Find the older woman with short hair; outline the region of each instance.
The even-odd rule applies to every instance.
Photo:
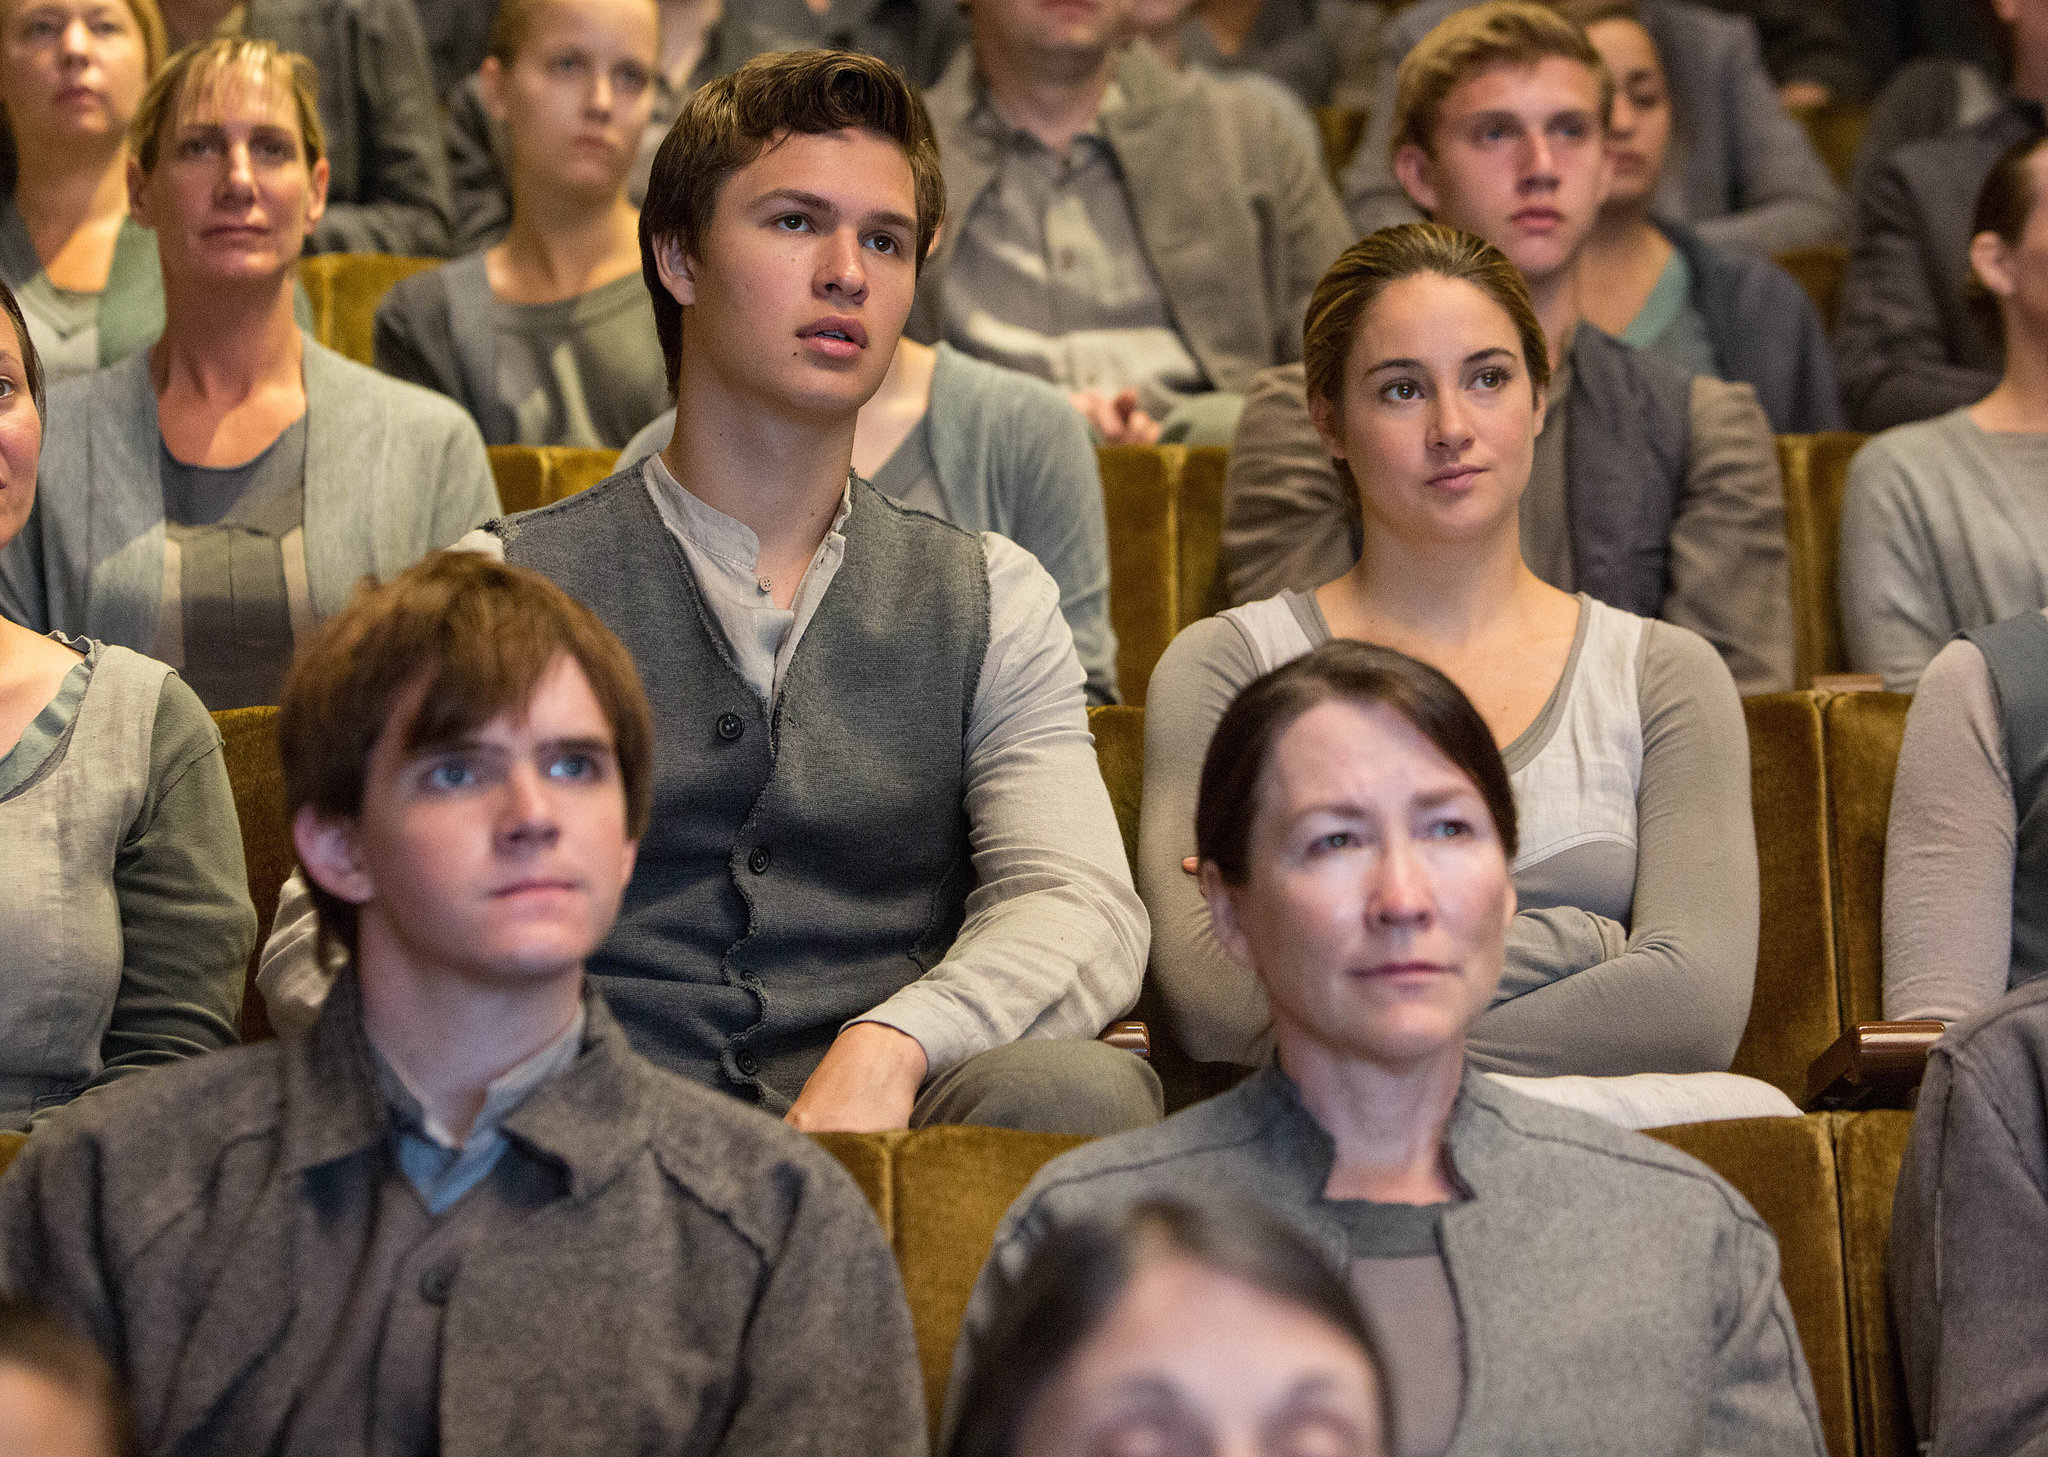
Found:
[[[181,53],[151,87],[133,125],[130,199],[137,220],[157,232],[167,323],[155,347],[55,390],[38,507],[22,536],[0,558],[0,612],[37,630],[62,630],[128,646],[171,663],[213,709],[275,702],[294,644],[344,603],[362,575],[387,578],[499,513],[485,449],[473,423],[455,404],[346,360],[304,335],[293,317],[296,265],[325,204],[328,171],[310,76],[302,60],[260,41],[226,37]]]
[[[1005,1217],[961,1329],[950,1415],[957,1424],[987,1348],[999,1289],[1058,1228],[1145,1200],[1236,1193],[1261,1199],[1343,1266],[1384,1344],[1393,1389],[1396,1450],[1405,1457],[1455,1453],[1813,1454],[1825,1451],[1814,1395],[1767,1226],[1725,1181],[1686,1155],[1578,1112],[1530,1100],[1476,1069],[1466,1041],[1493,1002],[1517,905],[1511,866],[1521,837],[1510,778],[1483,714],[1442,672],[1387,648],[1334,640],[1251,682],[1221,716],[1202,765],[1195,828],[1200,883],[1222,948],[1260,987],[1271,1010],[1275,1056],[1239,1087],[1146,1130],[1106,1138],[1045,1165]]]

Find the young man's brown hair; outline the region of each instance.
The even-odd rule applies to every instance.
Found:
[[[680,365],[681,307],[660,281],[655,245],[675,239],[695,258],[711,221],[719,192],[729,177],[788,134],[825,134],[857,127],[896,141],[909,160],[915,191],[917,234],[914,263],[920,270],[945,209],[945,194],[935,135],[924,105],[908,82],[887,63],[853,52],[808,50],[764,55],[698,89],[686,102],[654,158],[639,225],[644,280],[651,296],[672,395],[676,388]]]
[[[1614,89],[1612,76],[1583,30],[1548,6],[1528,0],[1495,0],[1454,13],[1431,30],[1400,64],[1390,156],[1411,144],[1432,155],[1436,120],[1444,99],[1472,76],[1501,65],[1526,69],[1553,55],[1585,64],[1596,76],[1600,93],[1599,114],[1604,124],[1611,114]]]
[[[236,84],[276,86],[293,98],[306,165],[311,167],[325,156],[324,132],[318,111],[320,80],[316,67],[306,56],[282,49],[268,40],[239,36],[224,36],[187,47],[175,54],[148,87],[128,130],[129,148],[145,176],[155,171],[164,137],[209,92]]]
[[[397,727],[407,754],[455,742],[504,712],[521,710],[556,659],[566,653],[578,664],[610,726],[627,807],[627,834],[641,838],[651,815],[652,715],[629,653],[595,615],[542,575],[473,553],[438,552],[383,585],[367,584],[298,651],[285,683],[277,721],[288,819],[309,805],[325,819],[354,821],[362,812],[371,753],[388,726]],[[323,933],[353,953],[356,946],[356,909],[307,878]],[[421,683],[425,689],[409,723],[390,725],[393,710]]]

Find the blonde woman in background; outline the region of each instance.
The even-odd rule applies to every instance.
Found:
[[[162,330],[164,307],[155,236],[129,219],[127,132],[148,85],[166,59],[166,31],[154,0],[7,0],[0,4],[0,97],[16,160],[12,193],[0,202],[0,277],[16,292],[51,383],[118,361],[155,339]]]

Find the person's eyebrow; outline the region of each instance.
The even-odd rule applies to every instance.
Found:
[[[836,215],[837,209],[834,204],[822,196],[799,189],[786,187],[772,190],[758,197],[753,205],[757,208],[766,208],[778,205],[792,205],[824,213]]]
[[[574,753],[597,757],[614,757],[616,752],[615,745],[610,739],[594,736],[572,736],[544,741],[538,746],[543,753],[550,755]]]
[[[1367,375],[1391,369],[1425,370],[1427,365],[1419,359],[1401,357],[1383,360],[1375,363],[1366,370]],[[1513,352],[1501,346],[1490,346],[1468,355],[1463,362],[1468,366],[1481,360],[1496,356],[1512,360]]]

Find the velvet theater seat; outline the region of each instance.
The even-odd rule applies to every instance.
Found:
[[[408,276],[438,266],[446,260],[378,254],[324,254],[302,259],[299,268],[300,283],[311,306],[315,340],[364,365],[373,364],[373,324],[375,311],[390,288]]]
[[[1816,678],[1848,672],[1837,587],[1840,516],[1849,463],[1868,436],[1849,433],[1777,436],[1777,445],[1785,495],[1785,519],[1795,637],[1795,682],[1810,687]]]
[[[251,899],[257,915],[258,941],[250,961],[240,1021],[240,1037],[247,1042],[271,1035],[270,1022],[254,982],[258,961],[272,924],[281,887],[298,862],[284,811],[285,795],[275,727],[276,708],[254,707],[217,712],[212,716],[223,738],[224,759],[239,820]]]
[[[1891,795],[1910,697],[1900,694],[1864,692],[1828,696],[1824,704],[1830,846],[1832,855],[1833,922],[1843,1027],[1882,1019],[1882,887]]]
[[[487,450],[502,509],[507,515],[551,504],[589,488],[613,473],[620,452],[614,450],[556,446],[493,446]]]
[[[1797,1102],[1804,1098],[1808,1064],[1841,1032],[1826,816],[1823,723],[1819,698],[1810,691],[1743,699],[1750,749],[1753,815],[1760,871],[1760,929],[1756,983],[1749,1018],[1731,1070],[1768,1081]]]
[[[1869,1457],[1910,1457],[1917,1450],[1889,1298],[1887,1264],[1894,1194],[1913,1115],[1899,1110],[1878,1110],[1832,1116],[1835,1126],[1852,1361],[1852,1386],[1862,1453]]]

